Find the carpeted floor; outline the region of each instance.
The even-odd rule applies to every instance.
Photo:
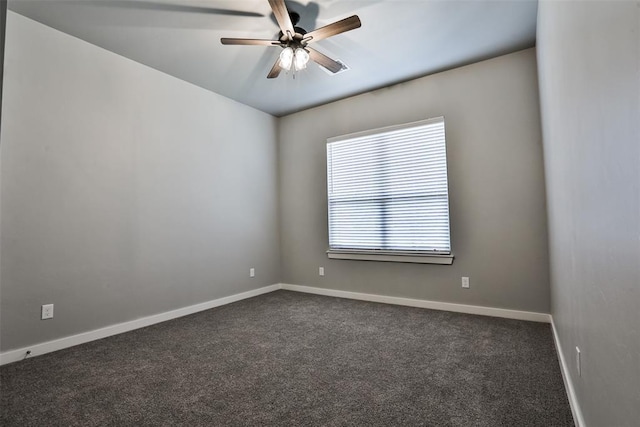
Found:
[[[214,426],[218,425],[357,426],[573,426],[549,325],[364,302],[279,291],[182,318],[0,367],[1,426]]]

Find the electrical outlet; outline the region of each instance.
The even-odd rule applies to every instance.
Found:
[[[54,304],[46,304],[41,306],[41,319],[48,319],[53,318],[54,312]]]
[[[470,288],[470,286],[469,277],[462,277],[462,288]]]
[[[576,367],[578,374],[578,376],[581,376],[581,352],[579,348],[579,347],[576,346]]]
[[[255,277],[255,268],[250,268],[249,275],[250,273],[250,277],[253,277],[251,278]]]
[[[325,275],[324,268],[325,267],[319,267],[319,276],[323,276]]]

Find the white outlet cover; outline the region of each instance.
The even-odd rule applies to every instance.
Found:
[[[53,318],[54,312],[54,304],[46,304],[41,306],[41,319],[48,319]]]
[[[255,277],[255,268],[250,268],[250,277]]]
[[[469,288],[470,286],[470,284],[469,277],[462,277],[462,288]]]
[[[319,267],[319,274],[320,276],[324,276],[325,274],[324,267]]]

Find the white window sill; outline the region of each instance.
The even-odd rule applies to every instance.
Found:
[[[374,253],[361,251],[329,250],[327,252],[328,258],[333,259],[356,260],[392,262],[431,264],[451,265],[455,256],[451,255],[407,254],[397,253]]]

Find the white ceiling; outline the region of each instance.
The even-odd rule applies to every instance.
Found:
[[[314,48],[347,64],[350,70],[336,75],[330,75],[314,63],[298,75],[285,74],[269,81],[266,76],[281,50],[277,47],[255,46],[222,46],[220,37],[273,38],[279,30],[266,0],[63,0],[10,0],[9,9],[94,44],[179,78],[277,116],[283,115],[367,91],[440,71],[534,46],[537,10],[537,0],[307,0],[287,1],[288,8],[301,14],[300,26],[309,31],[354,14],[358,15],[363,23],[361,28],[317,42]],[[263,16],[237,16],[225,14],[224,10],[253,12]]]

